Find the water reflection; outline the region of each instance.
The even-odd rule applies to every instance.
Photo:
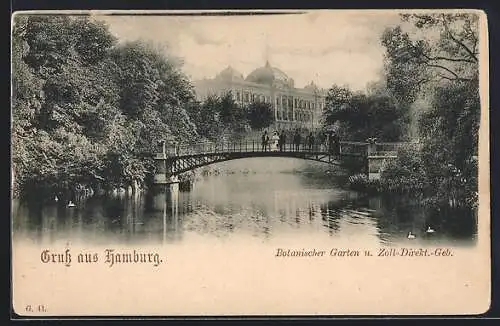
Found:
[[[13,218],[14,236],[28,238],[38,242],[48,243],[58,240],[75,239],[99,243],[114,241],[124,243],[150,242],[167,244],[183,241],[185,234],[194,233],[204,236],[227,238],[240,235],[248,235],[264,240],[300,234],[315,234],[348,241],[352,239],[389,245],[407,241],[406,237],[409,231],[416,234],[418,241],[459,241],[471,244],[475,241],[475,218],[472,212],[447,209],[439,210],[424,209],[416,202],[394,198],[368,197],[334,188],[316,185],[310,180],[304,181],[302,176],[291,174],[270,173],[209,177],[201,182],[190,192],[180,192],[177,188],[160,189],[132,196],[96,197],[81,202],[74,208],[67,208],[61,203],[30,204],[13,201]],[[425,231],[429,225],[437,232],[430,236]]]

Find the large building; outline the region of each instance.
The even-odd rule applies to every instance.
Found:
[[[220,95],[230,91],[235,101],[243,107],[255,101],[270,103],[273,109],[275,122],[273,127],[280,130],[284,129],[288,130],[298,128],[312,130],[320,128],[322,113],[325,103],[325,91],[319,88],[312,82],[304,88],[295,88],[293,79],[289,77],[282,71],[266,62],[265,66],[255,69],[246,78],[236,70],[229,66],[212,79],[199,80],[194,83],[198,100],[202,101],[211,95]]]

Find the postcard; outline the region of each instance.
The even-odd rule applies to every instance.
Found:
[[[489,308],[491,284],[489,158],[489,67],[487,16],[480,10],[433,10],[73,11],[19,11],[12,15],[11,199],[12,207],[12,311],[20,317],[89,316],[299,316],[484,314]]]

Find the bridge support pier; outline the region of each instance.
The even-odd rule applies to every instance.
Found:
[[[368,170],[367,168],[368,174],[368,179],[371,180],[379,180],[381,176],[381,172],[383,168],[386,163],[386,157],[370,156],[368,156]]]
[[[161,143],[161,150],[160,152],[155,154],[154,158],[155,162],[155,167],[154,184],[165,184],[166,182],[167,171],[166,162],[167,157],[166,152],[165,143],[163,140]]]
[[[155,162],[155,172],[153,184],[158,185],[164,185],[175,184],[179,182],[177,176],[172,176],[172,167],[166,151],[165,141],[161,141],[161,151],[155,154],[154,158]]]
[[[178,184],[165,184],[163,185],[154,185],[150,195],[152,196],[152,206],[153,210],[157,211],[161,211],[165,209],[170,209],[176,205],[178,200],[179,192],[179,188]]]
[[[397,153],[379,152],[377,148],[376,138],[370,138],[366,140],[368,141],[367,148],[367,162],[368,168],[367,166],[368,178],[370,180],[379,180],[381,177],[381,173],[385,168],[386,164],[391,160],[397,158]]]

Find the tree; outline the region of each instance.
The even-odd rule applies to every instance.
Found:
[[[386,49],[388,87],[401,102],[412,103],[418,98],[429,98],[429,109],[418,114],[418,131],[423,145],[419,153],[425,173],[425,178],[437,198],[447,201],[449,197],[465,199],[459,201],[464,203],[469,201],[477,190],[477,168],[474,158],[477,154],[477,145],[480,108],[478,74],[478,39],[478,16],[474,14],[442,14],[420,15],[402,15],[402,21],[411,25],[418,33],[405,32],[400,26],[387,30],[382,37],[382,42]]]
[[[419,90],[419,86],[428,82],[444,80],[451,81],[469,81],[476,78],[478,65],[478,16],[474,14],[435,14],[425,15],[412,14],[401,16],[403,22],[408,22],[418,30],[422,36],[417,38],[413,38],[399,26],[386,30],[382,37],[382,43],[386,49],[389,68],[388,85],[394,92],[402,97],[407,96],[410,101]],[[407,89],[405,92],[400,82],[407,81]],[[396,73],[393,77],[392,73]]]
[[[196,128],[185,110],[194,100],[193,90],[187,78],[181,73],[176,60],[148,44],[135,42],[117,45],[116,41],[104,24],[86,17],[31,15],[17,15],[13,31],[13,164],[16,176],[16,188],[22,192],[36,192],[41,189],[53,190],[69,188],[78,183],[96,184],[103,183],[111,187],[126,186],[135,181],[144,182],[153,171],[153,161],[147,156],[156,150],[157,140],[184,140],[196,137]]]
[[[99,172],[102,166],[100,159],[102,154],[97,148],[95,142],[102,138],[98,131],[103,121],[96,121],[89,112],[100,102],[103,110],[110,107],[104,103],[113,99],[97,90],[97,84],[103,89],[112,89],[95,66],[81,57],[75,46],[85,36],[93,40],[102,53],[106,53],[115,41],[110,33],[100,29],[97,37],[97,29],[82,31],[76,27],[76,22],[94,24],[86,18],[74,19],[66,16],[18,15],[14,23],[13,40],[14,85],[13,104],[13,124],[15,131],[13,135],[13,164],[19,182],[16,190],[23,192],[46,188],[59,188],[63,186],[88,181],[93,178],[100,178]],[[98,112],[104,116],[106,112]],[[85,61],[87,66],[82,66]]]
[[[376,137],[380,140],[391,141],[396,141],[400,139],[402,135],[403,125],[402,121],[403,114],[396,105],[392,97],[380,91],[375,92],[369,95],[363,94],[353,94],[349,89],[339,87],[334,85],[329,91],[326,101],[325,112],[326,123],[330,125],[337,125],[340,136],[345,139],[363,141],[370,137]]]
[[[159,141],[163,140],[169,142],[185,142],[196,138],[196,126],[191,120],[186,110],[194,99],[192,88],[187,79],[180,71],[175,60],[150,44],[138,41],[125,43],[114,48],[109,55],[114,65],[114,78],[120,92],[118,106],[128,125],[125,129],[134,130],[126,134],[131,145],[114,153],[110,162],[115,166],[107,170],[112,171],[121,171],[124,183],[130,183],[134,181],[144,182],[153,170],[153,162],[144,154],[156,152]]]
[[[207,139],[215,141],[219,139],[224,131],[223,123],[220,118],[220,110],[221,102],[219,96],[210,96],[202,103],[192,104],[188,106],[188,114],[195,124],[199,135]]]
[[[203,138],[213,141],[217,141],[226,135],[233,134],[246,130],[248,125],[244,110],[235,102],[230,92],[220,95],[209,95],[203,102],[199,103],[192,102],[186,108],[189,116],[194,122],[196,126],[198,135]]]
[[[269,103],[261,102],[253,102],[247,106],[246,111],[246,117],[251,128],[257,130],[269,127],[273,123],[274,119],[272,108]]]
[[[246,120],[245,112],[243,108],[234,101],[233,97],[231,92],[227,92],[220,97],[219,116],[221,121],[224,125],[225,132],[228,133],[240,132],[244,131],[247,125]]]
[[[353,95],[352,91],[347,88],[333,85],[328,91],[325,101],[324,114],[326,124],[334,124],[336,121],[344,119],[346,108],[350,101]]]

